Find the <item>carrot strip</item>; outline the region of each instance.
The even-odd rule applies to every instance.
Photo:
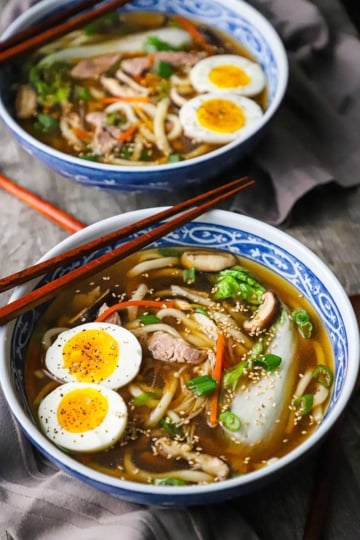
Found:
[[[107,319],[114,312],[128,307],[132,307],[136,306],[141,307],[152,307],[154,308],[171,307],[175,306],[173,301],[163,301],[141,300],[130,300],[115,304],[110,307],[103,312],[95,320],[95,322],[101,322]]]
[[[79,138],[84,140],[88,140],[91,138],[91,134],[85,130],[81,129],[82,128],[73,127],[72,130],[75,135]]]
[[[181,25],[183,29],[187,31],[195,41],[196,41],[209,53],[213,53],[213,50],[211,46],[205,39],[201,33],[196,28],[193,23],[184,17],[180,16],[174,16],[175,20]]]
[[[123,142],[131,138],[136,131],[138,127],[137,124],[133,124],[135,125],[130,126],[127,130],[123,131],[119,137],[117,139],[118,141]]]
[[[123,96],[121,97],[106,97],[101,100],[103,104],[108,104],[120,102],[149,102],[151,97],[147,96]]]
[[[222,371],[224,360],[225,341],[225,337],[223,333],[219,333],[218,336],[216,346],[216,355],[215,362],[212,375],[217,383],[217,387],[215,391],[211,397],[210,412],[209,421],[211,426],[216,426],[218,422],[218,410],[220,390],[220,384],[222,375]]]

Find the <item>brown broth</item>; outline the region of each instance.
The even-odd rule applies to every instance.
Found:
[[[145,138],[140,156],[133,158],[135,136],[120,145],[116,146],[109,152],[98,153],[94,150],[95,128],[85,118],[88,112],[104,110],[104,103],[94,97],[94,92],[108,96],[98,78],[83,80],[75,80],[69,76],[66,84],[70,84],[70,91],[66,99],[53,103],[39,98],[36,113],[26,118],[18,116],[18,121],[25,130],[40,141],[64,153],[95,161],[112,164],[132,164],[136,162],[143,164],[159,164],[166,163],[170,160],[186,159],[218,149],[222,144],[194,140],[183,133],[171,141],[171,155],[164,154],[158,146]],[[105,30],[100,26],[103,32],[99,37],[90,37],[92,43],[100,43],[105,40],[120,36],[126,36],[154,28],[154,36],[157,30],[176,24],[172,15],[141,12],[124,14],[120,15],[120,24],[107,26]],[[201,25],[217,41],[221,44],[221,53],[234,54],[256,61],[244,46],[217,29]],[[150,72],[139,81],[141,85],[149,88],[152,102],[156,104],[162,96],[169,93],[169,79]],[[74,143],[56,124],[68,114],[63,109],[64,107],[78,116],[81,129],[75,128],[78,143]],[[252,99],[265,111],[267,104],[267,87]],[[43,116],[51,116],[55,121],[55,127],[47,128],[40,127]],[[199,42],[193,41],[187,51],[194,53],[204,52]],[[45,54],[36,51],[28,60],[36,64]],[[91,89],[92,94],[84,100],[79,97],[79,89]],[[180,108],[171,101],[168,112],[177,116]],[[183,67],[174,68],[174,74],[182,78],[186,74]],[[111,77],[119,66],[118,62],[104,74]],[[19,85],[29,84],[29,74],[25,73]],[[69,38],[64,37],[59,42],[65,49]],[[195,90],[184,95],[189,100],[197,94]],[[124,53],[121,60],[133,57],[132,53]],[[49,77],[45,70],[41,76],[43,78]],[[78,61],[71,61],[68,65],[74,66]],[[194,25],[198,25],[197,21],[192,21]],[[33,85],[31,77],[29,85]]]
[[[58,384],[44,368],[44,349],[41,343],[42,337],[47,330],[54,327],[70,326],[69,322],[90,300],[91,291],[98,285],[102,292],[109,288],[119,300],[129,299],[140,283],[147,283],[153,299],[172,284],[185,286],[183,280],[174,276],[176,271],[172,268],[170,272],[173,276],[160,276],[158,271],[150,271],[132,278],[124,278],[129,270],[138,262],[139,254],[134,254],[91,281],[69,291],[54,301],[39,320],[29,346],[26,360],[25,385],[28,401],[35,418],[40,398]],[[131,406],[133,398],[127,385],[118,390],[129,407],[129,421],[126,433],[118,443],[105,451],[88,453],[72,453],[75,459],[96,469],[121,478],[137,480],[136,476],[124,470],[124,456],[126,452],[130,453],[133,462],[137,467],[155,475],[189,467],[185,460],[169,460],[154,454],[152,450],[153,440],[168,435],[160,423],[151,428],[145,425],[151,409],[148,405]],[[203,411],[193,419],[194,447],[209,455],[222,457],[230,466],[231,476],[249,472],[262,467],[272,458],[279,458],[301,444],[317,426],[311,415],[306,415],[288,432],[283,432],[276,438],[245,450],[225,437],[224,432],[220,427],[210,427],[208,421],[209,398],[204,398],[206,403]],[[238,264],[249,270],[266,289],[274,292],[291,311],[296,308],[306,308],[314,327],[311,339],[298,339],[296,352],[293,358],[298,367],[298,374],[293,381],[292,394],[298,381],[307,369],[315,367],[317,363],[325,363],[332,371],[334,367],[332,350],[328,335],[315,310],[305,298],[290,284],[273,272],[254,262],[238,257]],[[142,365],[134,383],[161,393],[165,385],[184,364],[162,362],[154,359],[145,350]],[[213,287],[206,274],[198,272],[194,284],[186,284],[187,288],[209,293]],[[198,376],[198,367],[189,366],[184,368],[185,380]],[[292,412],[287,407],[281,420],[286,430]],[[182,322],[171,320],[171,324],[179,330],[183,328]],[[315,392],[315,382],[311,382],[305,392]],[[141,253],[159,254],[155,248]],[[176,410],[177,391],[172,402],[172,407]],[[153,311],[146,308],[138,308],[144,313]],[[126,317],[122,315],[123,325],[128,325]],[[227,368],[235,361],[229,358]],[[180,253],[187,248],[175,248]],[[187,429],[185,423],[180,429]],[[162,299],[168,297],[165,293]]]

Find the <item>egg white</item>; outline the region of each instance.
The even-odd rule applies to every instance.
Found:
[[[142,349],[140,344],[136,337],[129,331],[121,326],[104,322],[90,322],[75,327],[60,333],[54,343],[50,346],[46,352],[45,361],[46,368],[57,378],[62,381],[69,382],[91,382],[101,384],[110,388],[115,389],[119,388],[129,383],[137,374],[140,368],[142,357]],[[104,331],[117,342],[119,354],[116,359],[116,364],[113,371],[104,378],[99,378],[90,372],[90,373],[83,376],[68,369],[64,364],[64,346],[72,337],[83,332],[85,337],[88,330]]]
[[[206,142],[214,144],[223,144],[246,137],[252,131],[263,115],[262,108],[254,101],[241,95],[226,93],[208,93],[197,96],[186,102],[181,108],[179,112],[179,119],[186,136],[198,142]],[[196,114],[199,108],[206,100],[219,99],[223,99],[236,105],[241,109],[245,119],[245,123],[241,128],[234,131],[222,132],[210,129],[200,124]]]
[[[260,93],[264,88],[266,84],[266,80],[265,75],[260,65],[242,56],[228,54],[211,56],[202,59],[194,65],[190,72],[190,80],[193,87],[199,92],[231,92],[246,96],[254,96]],[[231,85],[226,86],[226,66],[233,66],[242,70],[247,76],[249,80],[244,84]],[[221,84],[217,85],[210,79],[212,70],[221,67],[225,70],[224,76],[221,80]]]
[[[38,416],[41,427],[48,438],[56,445],[72,451],[87,452],[93,452],[102,450],[111,446],[119,440],[124,432],[127,424],[127,408],[125,403],[121,396],[115,391],[101,385],[82,383],[64,383],[48,394],[41,402],[38,411]],[[107,412],[105,417],[102,422],[94,428],[78,432],[73,432],[66,429],[61,425],[58,419],[58,414],[62,399],[72,392],[78,390],[86,391],[90,389],[95,390],[105,398],[107,403]]]

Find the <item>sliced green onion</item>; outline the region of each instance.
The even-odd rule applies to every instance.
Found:
[[[79,86],[76,86],[75,89],[75,95],[76,99],[80,100],[87,101],[91,98],[90,92],[88,88]]]
[[[136,406],[145,405],[150,401],[154,399],[159,399],[159,397],[156,393],[152,392],[144,392],[132,399],[132,404]]]
[[[167,161],[170,163],[174,163],[177,162],[182,161],[183,158],[182,158],[180,154],[170,154],[168,157]]]
[[[193,303],[191,307],[194,309],[195,312],[200,313],[207,317],[210,317],[208,312],[201,306],[194,304]]]
[[[292,320],[294,321],[297,326],[300,333],[305,339],[308,339],[312,336],[313,326],[309,316],[306,310],[302,308],[299,308],[292,311],[291,316]]]
[[[172,477],[168,477],[166,478],[159,478],[154,480],[154,484],[156,485],[163,486],[177,486],[186,485],[186,483],[184,480]]]
[[[196,272],[195,268],[191,267],[193,268],[188,268],[184,269],[183,274],[183,280],[184,282],[189,284],[194,282],[196,278]]]
[[[159,247],[158,249],[158,253],[165,257],[178,257],[180,256],[180,252],[175,248],[169,247]]]
[[[186,382],[186,386],[191,390],[198,396],[206,395],[215,391],[217,386],[216,380],[208,375],[204,375],[202,376],[196,377]]]
[[[181,48],[173,46],[170,44],[162,40],[155,35],[153,36],[149,36],[145,41],[143,49],[148,53],[153,53],[159,51],[174,51],[181,50]]]
[[[167,433],[169,435],[172,437],[180,436],[182,435],[182,431],[181,430],[176,424],[172,422],[167,419],[163,418],[160,422],[161,425]]]
[[[307,414],[311,411],[313,404],[313,395],[311,394],[304,394],[304,395],[295,399],[293,403],[294,405],[297,409],[300,415],[303,416]]]
[[[273,354],[265,354],[253,360],[253,365],[258,366],[262,368],[267,371],[271,372],[276,370],[280,365],[282,360],[280,356]]]
[[[327,388],[330,388],[333,382],[334,377],[332,372],[327,366],[319,364],[314,369],[312,375],[312,377],[316,380],[321,384]]]
[[[146,325],[151,324],[155,324],[160,322],[160,318],[153,314],[144,314],[139,316],[139,320],[142,321],[140,322]]]
[[[36,118],[36,120],[34,124],[34,129],[39,132],[42,133],[48,133],[57,129],[59,124],[58,120],[52,116],[47,114],[39,113]]]
[[[161,77],[165,78],[169,78],[173,73],[173,66],[168,62],[160,60],[157,64],[156,69],[156,73]]]
[[[223,426],[231,431],[235,432],[239,430],[241,426],[241,421],[238,416],[234,413],[230,411],[223,411],[219,416],[219,420],[223,425]]]

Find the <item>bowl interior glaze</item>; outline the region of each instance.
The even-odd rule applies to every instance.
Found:
[[[355,315],[345,292],[336,278],[321,260],[296,240],[281,231],[254,219],[220,210],[215,210],[167,235],[152,246],[185,245],[216,248],[228,250],[261,264],[284,278],[296,287],[312,304],[323,321],[331,341],[335,359],[335,381],[330,403],[326,415],[317,430],[301,445],[277,461],[260,470],[222,482],[205,486],[183,486],[179,488],[143,485],[116,479],[87,468],[53,446],[38,429],[30,415],[24,391],[24,361],[29,340],[37,320],[44,307],[37,308],[25,314],[12,324],[0,330],[1,355],[0,376],[6,397],[11,409],[30,440],[55,464],[78,478],[114,495],[133,501],[148,504],[179,505],[200,504],[222,500],[246,493],[258,487],[311,450],[324,436],[339,417],[350,397],[356,381],[359,364],[359,335]],[[49,252],[46,258],[155,212],[160,209],[133,212],[105,220],[89,227],[66,240]],[[91,255],[45,276],[40,283],[45,283],[99,255],[99,251]],[[14,294],[12,299],[20,297],[27,288],[22,286]]]

